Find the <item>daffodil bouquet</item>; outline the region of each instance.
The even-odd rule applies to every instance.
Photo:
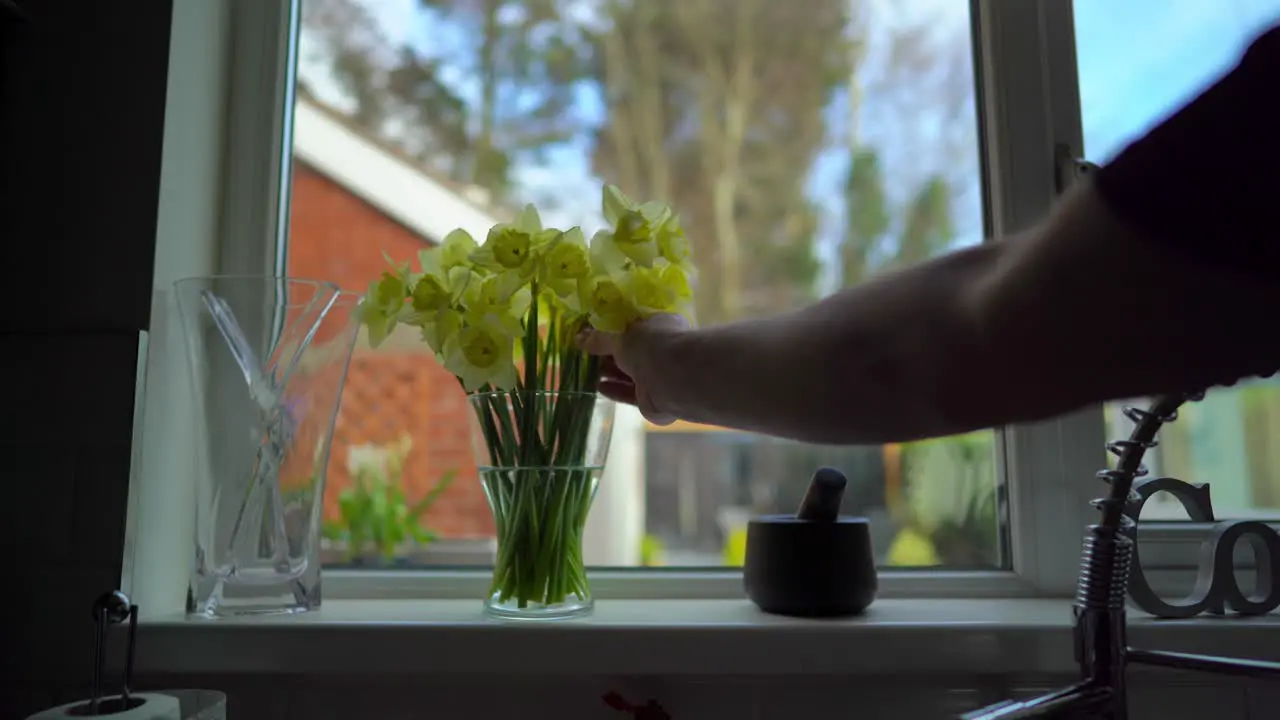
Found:
[[[619,333],[634,321],[659,313],[691,313],[693,270],[688,242],[673,209],[659,202],[635,203],[614,186],[605,186],[602,203],[607,228],[594,233],[589,243],[581,228],[545,228],[534,205],[526,206],[513,222],[494,225],[481,245],[463,229],[451,232],[440,245],[419,253],[419,270],[396,263],[371,285],[361,305],[361,317],[375,348],[400,324],[416,327],[444,367],[454,374],[470,397],[483,450],[478,470],[496,520],[499,549],[488,606],[499,614],[518,614],[529,607],[547,611],[571,601],[591,607],[581,549],[581,535],[607,451],[611,420],[596,393],[600,375],[599,359],[579,351],[573,339],[584,326]]]

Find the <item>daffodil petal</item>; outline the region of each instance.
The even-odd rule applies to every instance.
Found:
[[[543,229],[540,217],[536,208],[533,204],[526,204],[516,219],[514,224],[516,228],[527,233],[531,234],[540,233]]]
[[[468,260],[476,266],[488,269],[501,269],[501,265],[497,261],[492,247],[487,243],[481,246],[469,256]]]
[[[655,226],[660,224],[668,218],[671,212],[669,208],[666,204],[654,201],[650,201],[640,205],[637,209],[640,214],[648,221]]]
[[[469,256],[477,249],[478,245],[472,236],[463,229],[456,229],[445,236],[440,246],[440,254],[445,268],[454,268],[465,264]]]
[[[510,302],[515,305],[517,296],[522,292],[528,293],[528,288],[524,280],[519,274],[510,272],[499,274],[490,280],[494,285],[493,291],[497,302]]]
[[[594,313],[590,316],[590,321],[593,328],[606,332],[615,333],[620,333],[626,330],[628,323],[620,318],[602,316]]]
[[[442,251],[440,247],[435,247],[419,250],[419,264],[424,275],[434,275],[440,277],[444,277],[444,265],[442,257]]]
[[[498,390],[510,390],[516,387],[518,379],[514,362],[506,362],[501,370],[489,380]]]
[[[634,203],[617,187],[612,185],[606,185],[603,190],[602,199],[602,213],[606,222],[611,226],[615,225],[623,214],[634,207]]]
[[[628,259],[614,240],[612,233],[601,230],[594,235],[589,250],[591,265],[594,272],[598,274],[607,274],[621,270],[626,264]]]
[[[585,235],[580,227],[574,226],[560,235],[559,241],[581,247],[585,249],[587,246]]]
[[[451,268],[448,272],[446,285],[449,289],[453,302],[456,303],[463,295],[470,282],[479,276],[470,269],[464,266],[458,266]]]
[[[652,266],[654,262],[659,256],[659,251],[656,241],[646,241],[646,242],[630,244],[620,244],[617,246],[627,258],[639,265],[647,268]]]
[[[531,290],[527,285],[518,289],[509,298],[509,303],[510,311],[517,315],[523,316],[530,306],[532,297]]]
[[[376,348],[384,342],[388,334],[387,321],[382,318],[376,318],[365,322],[368,330],[369,343],[372,348]]]

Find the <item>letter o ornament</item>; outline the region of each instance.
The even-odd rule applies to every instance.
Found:
[[[1228,608],[1239,614],[1258,615],[1269,613],[1280,606],[1280,537],[1267,523],[1249,520],[1216,522],[1209,537],[1201,543],[1195,588],[1187,598],[1179,601],[1167,601],[1156,594],[1145,577],[1137,545],[1137,524],[1143,505],[1158,491],[1168,492],[1176,498],[1194,522],[1215,522],[1208,484],[1193,484],[1166,477],[1135,482],[1131,499],[1123,513],[1136,523],[1124,532],[1134,543],[1128,589],[1131,605],[1156,617],[1176,619],[1195,617],[1205,612],[1220,615]],[[1236,546],[1242,539],[1250,542],[1257,561],[1255,593],[1246,595],[1240,587],[1234,572],[1234,555]]]

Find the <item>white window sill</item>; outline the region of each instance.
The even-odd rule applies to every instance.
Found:
[[[599,600],[593,617],[573,621],[516,623],[487,620],[475,600],[331,600],[314,614],[216,620],[154,619],[140,625],[136,668],[138,673],[398,674],[490,673],[560,675],[635,675],[1010,674],[1074,672],[1070,601],[1063,599],[954,600],[882,599],[862,618],[824,621],[781,618],[762,614],[745,600]],[[1130,644],[1142,647],[1280,661],[1280,617],[1163,621],[1131,616]]]

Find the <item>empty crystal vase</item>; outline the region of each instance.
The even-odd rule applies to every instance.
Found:
[[[183,279],[174,284],[190,367],[195,417],[195,557],[189,585],[188,612],[201,616],[304,611],[320,606],[319,532],[326,469],[336,416],[357,331],[358,295],[343,292],[331,283],[266,276],[221,276]]]

